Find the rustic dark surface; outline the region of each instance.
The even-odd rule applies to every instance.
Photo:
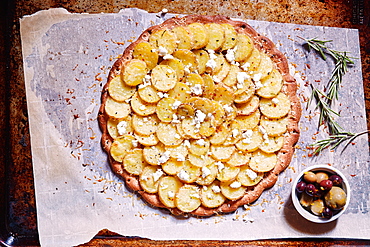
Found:
[[[165,8],[171,13],[194,14],[222,14],[234,17],[259,20],[335,27],[354,28],[359,29],[364,88],[368,130],[370,127],[369,117],[370,107],[370,2],[366,0],[265,0],[235,1],[220,0],[216,1],[208,0],[191,1],[183,0],[150,1],[144,0],[125,0],[121,1],[113,0],[20,0],[6,1],[2,0],[0,4],[0,35],[5,38],[0,39],[0,139],[0,243],[7,241],[8,245],[38,245],[35,200],[32,169],[32,160],[28,125],[26,96],[24,84],[21,45],[19,30],[19,20],[22,16],[32,14],[40,10],[58,7],[62,7],[71,12],[84,13],[118,12],[121,8],[134,7],[143,9],[149,12],[158,12]],[[261,246],[297,246],[370,245],[370,241],[350,241],[325,239],[321,240],[306,240],[242,241],[154,241],[146,239],[122,237],[103,229],[98,236],[83,246],[226,246],[244,246],[248,245]],[[363,19],[357,17],[357,11],[353,12],[354,7],[364,3]]]

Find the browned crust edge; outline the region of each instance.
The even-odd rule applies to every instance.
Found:
[[[103,88],[101,99],[102,104],[99,110],[98,116],[98,120],[102,133],[101,143],[103,148],[109,156],[109,151],[113,140],[108,133],[107,128],[108,117],[105,113],[104,106],[108,96],[108,88],[110,80],[119,74],[121,69],[127,61],[131,60],[133,49],[139,42],[148,41],[150,35],[153,31],[168,28],[172,28],[178,26],[184,26],[194,22],[207,23],[227,23],[233,25],[237,32],[244,33],[250,36],[254,42],[256,48],[263,51],[268,54],[277,67],[279,71],[283,76],[285,83],[282,90],[287,95],[291,102],[291,110],[288,116],[289,120],[287,131],[288,135],[285,138],[285,142],[282,149],[277,152],[278,162],[274,169],[265,174],[264,178],[255,186],[250,188],[242,198],[234,201],[228,201],[216,208],[208,208],[201,206],[189,214],[199,216],[211,216],[215,214],[234,212],[240,206],[250,204],[257,200],[264,190],[272,187],[276,182],[279,174],[287,168],[290,163],[295,150],[295,146],[300,136],[299,122],[301,115],[301,106],[299,98],[297,96],[297,86],[295,78],[290,75],[288,61],[282,52],[279,51],[271,40],[255,31],[251,26],[244,22],[232,20],[228,17],[218,15],[214,16],[192,15],[182,17],[174,17],[165,21],[161,24],[150,27],[141,34],[138,39],[129,45],[125,50],[122,56],[113,65],[109,73],[107,81]],[[154,207],[166,208],[161,202],[157,194],[151,194],[143,191],[139,183],[138,177],[131,175],[124,170],[122,165],[109,157],[109,161],[112,171],[123,178],[128,188],[139,193],[144,200]],[[168,208],[173,215],[183,215],[183,212],[175,208]]]

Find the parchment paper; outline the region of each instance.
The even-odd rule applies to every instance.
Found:
[[[328,237],[370,239],[369,188],[370,184],[368,176],[370,172],[368,139],[367,135],[361,136],[341,154],[341,148],[334,152],[327,150],[317,157],[310,157],[306,147],[313,142],[313,138],[322,139],[326,135],[324,131],[317,132],[317,117],[313,105],[302,113],[301,127],[302,133],[291,166],[279,178],[275,186],[266,192],[254,203],[233,213],[206,218],[195,218],[179,219],[171,215],[167,211],[149,207],[136,195],[127,190],[121,180],[111,172],[106,156],[100,145],[101,134],[97,121],[101,92],[111,65],[129,43],[148,27],[174,15],[171,14],[160,15],[136,9],[127,9],[115,14],[71,14],[63,9],[49,9],[21,19],[21,32],[31,137],[37,208],[38,226],[42,246],[70,246],[87,242],[100,230],[105,228],[126,236],[137,236],[159,240],[193,239],[240,240],[310,237]],[[305,100],[310,94],[310,89],[306,84],[311,83],[320,89],[325,85],[334,66],[333,60],[324,61],[313,52],[309,52],[302,47],[303,41],[298,36],[309,38],[318,37],[325,40],[334,40],[329,44],[337,50],[350,52],[351,56],[360,58],[358,30],[276,23],[246,20],[251,26],[274,41],[280,50],[286,54],[292,66],[292,70],[300,84],[299,93],[305,110]],[[331,163],[347,175],[352,189],[352,196],[349,208],[339,220],[328,224],[316,224],[307,222],[295,211],[290,198],[291,184],[297,173],[308,166]],[[355,59],[355,66],[351,67],[345,77],[336,109],[342,114],[338,121],[346,131],[359,132],[366,130],[366,121],[360,59]]]

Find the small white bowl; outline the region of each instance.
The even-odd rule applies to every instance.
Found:
[[[296,209],[300,214],[302,216],[306,219],[312,222],[319,223],[326,223],[331,222],[339,218],[344,212],[349,205],[350,197],[350,187],[348,181],[344,175],[337,169],[331,166],[327,165],[315,165],[307,168],[300,172],[294,181],[292,188],[292,200],[294,205]],[[302,179],[304,173],[309,171],[317,172],[321,171],[326,172],[330,175],[338,175],[343,179],[342,188],[346,193],[347,198],[346,199],[346,203],[344,207],[340,211],[334,212],[334,214],[330,219],[326,218],[315,215],[307,210],[300,204],[298,194],[296,190],[296,186]]]

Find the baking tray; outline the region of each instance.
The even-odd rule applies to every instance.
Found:
[[[23,82],[22,59],[20,49],[19,26],[13,26],[15,15],[14,11],[15,1],[0,1],[0,33],[5,39],[0,40],[0,84],[2,88],[0,95],[0,134],[1,138],[0,145],[0,244],[6,246],[39,246],[37,227],[37,220],[33,182],[32,162],[28,128],[27,109]],[[207,246],[222,245],[226,243],[221,241],[155,241],[134,237],[124,237],[103,229],[85,246],[93,246],[111,243],[118,245],[136,245],[140,244],[148,246],[156,245],[177,246],[190,245]],[[266,245],[274,246],[289,245],[309,246],[350,245],[365,246],[370,245],[370,240],[313,239],[290,240],[286,239],[255,241],[235,241],[227,242],[228,245],[236,246],[255,245],[261,246]]]

